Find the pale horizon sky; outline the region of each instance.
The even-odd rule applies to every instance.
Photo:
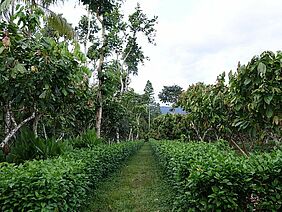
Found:
[[[175,84],[181,86],[185,90],[192,84],[197,82],[214,83],[218,75],[224,71],[228,72],[231,70],[235,71],[239,60],[242,64],[246,64],[253,56],[261,54],[263,51],[270,50],[274,52],[281,50],[282,42],[282,1],[277,0],[175,0],[128,0],[125,4],[125,9],[126,13],[130,13],[136,5],[138,1],[144,11],[149,17],[158,16],[157,35],[156,40],[157,46],[143,45],[145,55],[150,56],[150,61],[146,61],[145,66],[140,66],[137,78],[132,76],[132,82],[130,87],[134,88],[136,92],[142,93],[147,80],[151,81],[156,95],[166,86]],[[75,9],[75,0],[65,2],[64,6],[55,8],[56,11],[63,14],[66,19],[75,26],[79,20],[80,16],[86,12],[77,4]]]

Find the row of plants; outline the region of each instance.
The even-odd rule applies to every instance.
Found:
[[[281,173],[282,165],[282,150],[278,149],[270,153],[255,154],[251,154],[249,158],[238,155],[235,151],[231,150],[226,141],[220,141],[212,143],[196,142],[185,143],[169,141],[152,141],[151,144],[155,155],[164,172],[175,191],[174,209],[177,211],[252,211],[279,211],[282,207],[282,177]]]
[[[124,143],[108,145],[97,145],[90,148],[75,149],[65,154],[53,159],[39,160],[28,161],[22,164],[18,165],[7,163],[0,163],[0,199],[1,211],[77,211],[82,206],[87,203],[87,196],[95,187],[99,181],[118,168],[127,158],[138,150],[143,143],[141,142],[124,142]]]

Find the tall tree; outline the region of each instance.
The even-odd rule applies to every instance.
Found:
[[[148,114],[148,131],[150,131],[151,119],[151,107],[155,101],[154,96],[154,90],[152,84],[149,80],[147,80],[144,90],[144,97],[146,104],[147,102]]]
[[[4,31],[0,30],[0,34],[4,36],[0,44],[0,91],[0,104],[3,108],[4,118],[3,122],[5,132],[0,147],[8,146],[9,142],[16,134],[18,130],[32,120],[35,135],[37,135],[37,128],[39,120],[45,116],[55,117],[62,113],[67,106],[63,103],[69,101],[69,95],[74,95],[77,91],[80,92],[80,85],[84,84],[83,79],[88,69],[80,65],[84,56],[79,50],[79,44],[75,45],[71,52],[67,42],[63,41],[60,42],[41,33],[41,21],[44,15],[40,9],[36,8],[30,12],[25,6],[18,6],[17,11],[10,21],[0,21],[0,29],[4,29]],[[62,114],[61,118],[65,120],[65,118]]]
[[[129,79],[129,74],[138,74],[138,64],[143,63],[146,58],[141,47],[137,42],[139,34],[143,35],[147,38],[149,43],[154,43],[155,30],[154,27],[158,18],[156,17],[149,19],[143,12],[138,4],[134,13],[128,17],[128,20],[124,20],[124,16],[121,11],[123,1],[117,0],[92,1],[86,0],[80,0],[83,4],[87,5],[91,14],[80,22],[80,26],[78,28],[79,35],[81,36],[85,46],[90,41],[90,46],[87,55],[94,70],[97,88],[96,109],[97,107],[96,120],[96,126],[97,136],[101,137],[101,125],[103,109],[103,104],[107,98],[105,92],[107,81],[109,80],[107,67],[111,66],[115,66],[115,73],[120,79],[120,86],[115,95],[119,93],[121,95],[128,89]]]
[[[164,86],[164,87],[160,93],[159,92],[158,96],[161,102],[166,103],[166,104],[171,103],[174,111],[174,109],[178,101],[180,95],[183,91],[182,87],[181,87],[177,85],[174,85],[170,86]]]

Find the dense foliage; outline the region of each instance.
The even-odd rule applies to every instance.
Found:
[[[34,9],[32,15],[25,6],[18,6],[17,11],[10,22],[0,21],[1,33],[4,37],[0,45],[0,57],[1,61],[0,68],[0,85],[1,91],[0,95],[1,117],[1,122],[0,135],[2,139],[1,147],[9,144],[9,140],[15,137],[18,130],[25,125],[29,126],[33,129],[35,136],[48,137],[53,137],[58,136],[63,133],[67,135],[73,135],[81,133],[85,128],[89,127],[89,122],[93,121],[92,114],[95,109],[91,99],[93,95],[92,88],[88,86],[87,77],[89,70],[81,64],[85,59],[79,49],[79,45],[75,43],[71,45],[66,41],[58,41],[56,38],[48,37],[40,26],[40,22],[44,16],[43,12],[39,9]]]
[[[20,136],[21,128],[25,127],[33,131],[35,138],[47,140],[51,138],[56,140],[64,138],[69,138],[78,136],[90,129],[97,129],[97,137],[101,136],[112,141],[131,140],[144,136],[147,132],[146,128],[148,111],[144,110],[147,104],[143,95],[138,94],[128,87],[130,82],[130,74],[138,74],[138,64],[143,63],[147,58],[137,40],[137,36],[144,35],[149,43],[154,43],[155,31],[154,27],[156,23],[157,17],[149,19],[138,4],[132,14],[125,18],[122,11],[122,1],[109,1],[95,2],[81,1],[88,12],[88,16],[83,16],[76,30],[80,41],[69,40],[71,36],[56,31],[51,27],[61,21],[46,7],[58,1],[40,1],[36,2],[24,1],[18,5],[10,1],[2,1],[0,7],[0,34],[1,38],[0,47],[0,140],[0,147],[7,156]],[[81,52],[79,42],[85,46],[85,53]],[[102,108],[106,111],[102,114]],[[2,13],[4,9],[8,11]]]
[[[174,203],[175,210],[186,211],[213,211],[217,210],[226,211],[264,211],[268,210],[279,211],[282,207],[282,179],[281,175],[282,161],[282,151],[279,149],[271,153],[252,155],[248,158],[240,156],[228,147],[224,141],[209,144],[201,142],[191,142],[186,144],[178,142],[167,141],[155,142],[152,145],[154,153],[175,191],[176,195]]]
[[[234,74],[230,71],[227,83],[225,73],[218,76],[215,84],[205,84],[200,82],[189,86],[187,90],[181,94],[177,104],[188,113],[184,115],[169,115],[158,117],[154,120],[152,134],[156,139],[173,139],[186,138],[194,140],[211,141],[222,138],[232,142],[235,146],[239,143],[247,155],[247,145],[251,149],[262,143],[266,144],[272,141],[281,141],[282,123],[281,104],[282,106],[282,82],[281,61],[282,53],[278,52],[275,54],[271,52],[264,52],[260,56],[256,56],[246,65],[238,65],[238,70]]]
[[[160,93],[159,92],[158,96],[161,102],[168,104],[173,104],[173,108],[178,101],[179,97],[183,91],[182,87],[181,87],[177,85],[173,85],[171,86],[164,86],[164,87]]]
[[[142,142],[128,142],[124,143],[111,145],[99,145],[89,149],[79,150],[75,150],[65,155],[55,159],[51,159],[36,161],[30,161],[18,166],[6,163],[0,163],[0,201],[1,211],[43,211],[77,211],[83,204],[87,203],[87,196],[91,189],[95,188],[98,182],[110,173],[117,169],[123,161],[136,151],[142,144]]]

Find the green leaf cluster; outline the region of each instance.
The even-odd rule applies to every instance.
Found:
[[[87,203],[87,195],[97,184],[100,180],[118,168],[123,161],[136,151],[142,144],[142,142],[128,142],[124,143],[111,145],[101,145],[85,150],[75,150],[65,155],[55,159],[51,159],[36,161],[30,161],[18,166],[6,163],[0,163],[0,205],[1,211],[78,211],[81,206]]]
[[[281,148],[271,153],[253,154],[249,158],[241,157],[228,147],[227,142],[221,141],[214,143],[194,142],[186,143],[167,141],[155,141],[151,143],[156,157],[167,176],[169,181],[175,190],[176,195],[174,203],[175,210],[180,211],[270,211],[279,211],[282,207],[282,178],[281,174],[282,162],[282,153]]]

